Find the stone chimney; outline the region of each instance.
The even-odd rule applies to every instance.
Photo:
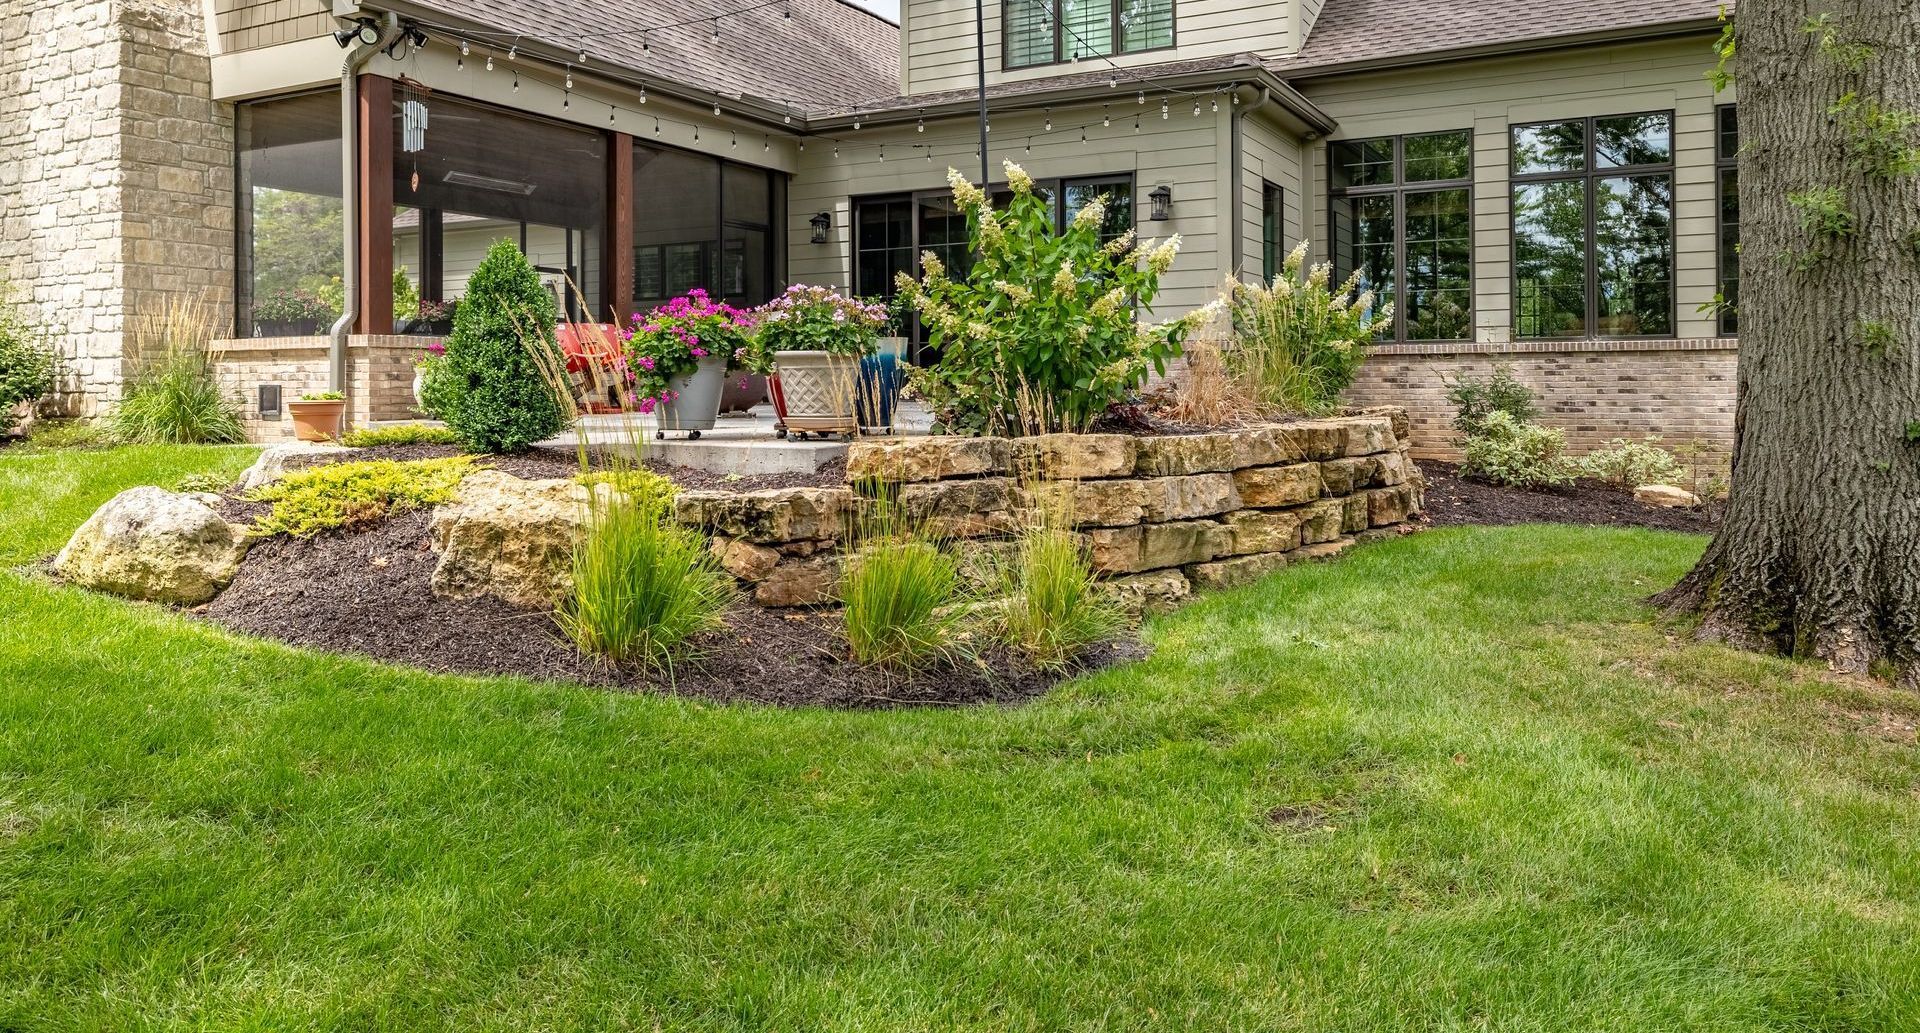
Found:
[[[0,9],[0,277],[11,282],[15,301],[56,333],[63,358],[59,405],[74,414],[92,414],[118,399],[139,321],[161,315],[174,298],[204,299],[230,323],[234,277],[232,105],[214,101],[201,0],[8,0]]]

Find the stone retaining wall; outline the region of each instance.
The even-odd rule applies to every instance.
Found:
[[[1041,505],[1068,512],[1089,546],[1094,564],[1116,594],[1139,606],[1170,605],[1198,588],[1222,587],[1250,580],[1296,560],[1335,556],[1364,535],[1395,528],[1421,509],[1423,498],[1406,413],[1396,407],[1349,416],[1186,436],[1054,435],[1024,439],[929,437],[855,443],[848,458],[849,487],[683,492],[677,500],[676,517],[713,535],[715,553],[761,606],[831,604],[837,593],[838,544],[847,538],[854,513],[876,484],[894,485],[901,510],[968,556],[990,555],[1032,522]]]

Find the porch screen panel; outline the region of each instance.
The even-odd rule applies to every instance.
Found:
[[[341,312],[342,248],[342,201],[339,98],[337,90],[236,105],[236,336],[310,335],[325,332]]]
[[[606,318],[599,266],[606,212],[606,143],[602,134],[475,103],[434,95],[426,98],[426,127],[409,136],[398,100],[395,122],[394,175],[396,273],[407,276],[424,302],[456,299],[465,293],[467,279],[492,243],[509,239],[526,254],[561,311],[571,319]]]

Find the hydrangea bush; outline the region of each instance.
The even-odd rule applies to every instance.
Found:
[[[934,254],[922,255],[923,281],[900,275],[899,290],[920,314],[940,358],[936,364],[913,372],[913,383],[948,432],[1017,435],[1084,430],[1113,405],[1140,389],[1151,372],[1162,372],[1189,333],[1214,315],[1212,305],[1163,324],[1142,323],[1136,314],[1148,311],[1179,248],[1178,235],[1161,244],[1137,243],[1132,231],[1110,241],[1100,239],[1106,203],[1100,198],[1081,208],[1063,232],[1056,232],[1051,201],[1035,194],[1032,180],[1020,166],[1008,161],[1005,167],[1013,198],[1005,211],[995,211],[986,194],[953,169],[947,174],[956,204],[966,214],[975,260],[963,278],[952,278]]]
[[[863,303],[820,285],[794,284],[778,297],[753,310],[754,332],[743,362],[753,373],[772,373],[774,354],[783,351],[821,351],[844,356],[861,356],[875,352],[878,336],[890,319],[885,305]]]
[[[645,314],[636,313],[626,336],[627,379],[631,382],[637,410],[644,414],[675,397],[668,384],[675,378],[693,373],[703,358],[724,355],[730,367],[740,360],[748,342],[747,330],[753,324],[749,313],[722,302],[714,302],[704,290],[696,289]]]

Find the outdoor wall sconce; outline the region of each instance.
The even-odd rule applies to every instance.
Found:
[[[1167,221],[1170,217],[1170,210],[1172,193],[1169,186],[1161,184],[1148,193],[1150,204],[1150,221]]]
[[[823,211],[810,218],[811,232],[811,244],[825,244],[828,240],[828,235],[832,222],[831,213]]]

